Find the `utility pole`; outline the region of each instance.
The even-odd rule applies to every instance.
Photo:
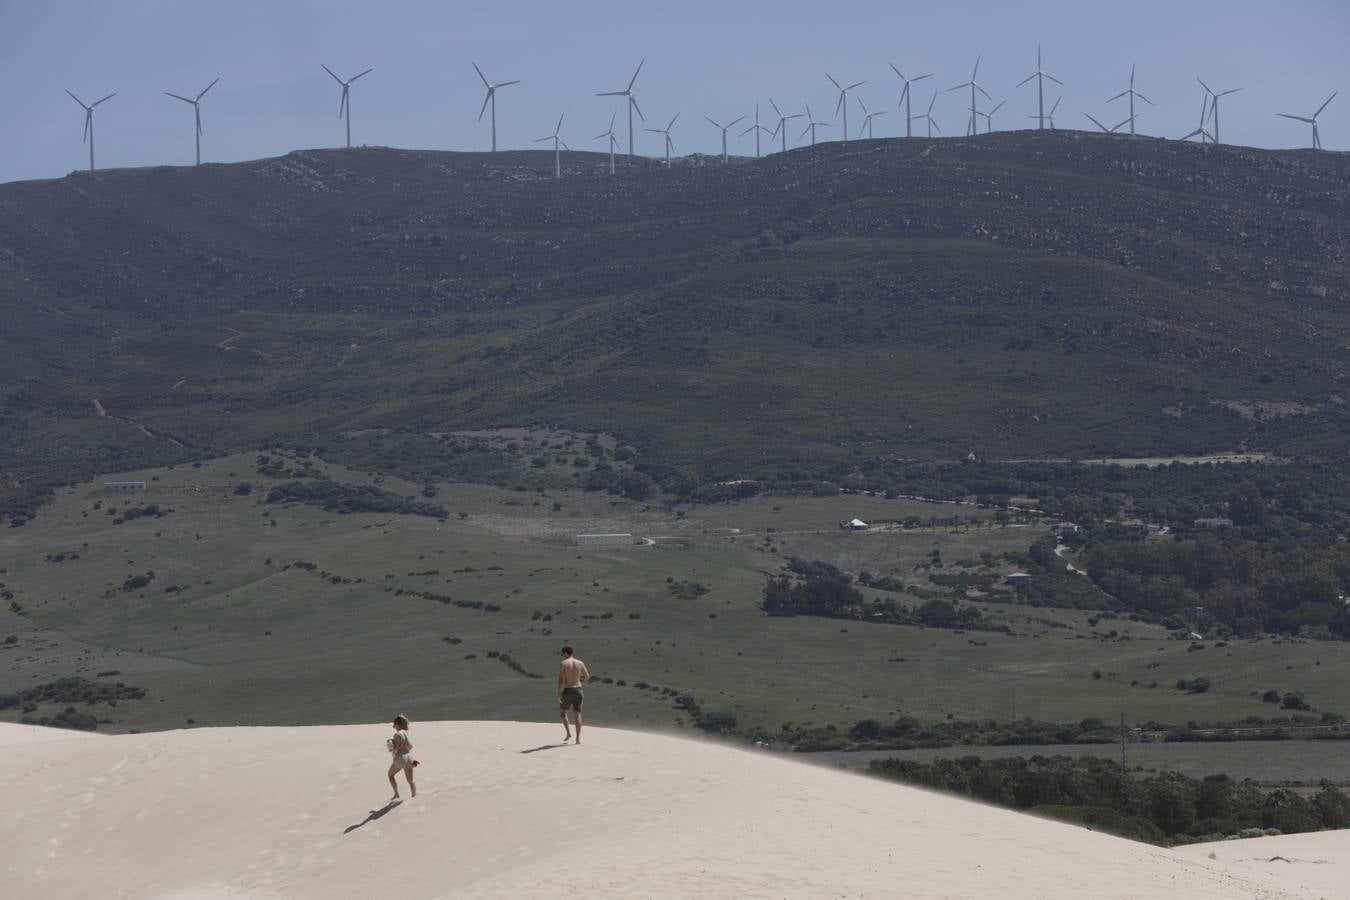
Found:
[[[1126,749],[1127,739],[1127,732],[1124,713],[1122,711],[1121,716],[1120,734],[1121,748],[1121,758],[1122,766],[1128,766]]]

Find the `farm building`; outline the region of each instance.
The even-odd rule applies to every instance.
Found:
[[[1223,517],[1216,517],[1212,518],[1202,518],[1194,520],[1194,527],[1199,528],[1215,530],[1233,527],[1234,523],[1231,518]]]
[[[1005,582],[1010,585],[1015,586],[1023,585],[1030,582],[1033,576],[1027,573],[1017,572],[1006,576]]]
[[[840,528],[847,530],[864,530],[869,527],[867,523],[854,517],[853,519],[840,522]]]
[[[631,533],[613,533],[611,534],[577,534],[574,538],[576,545],[581,546],[627,546],[638,543]]]
[[[146,490],[147,484],[145,481],[116,481],[112,482],[103,482],[103,489],[107,491],[123,491]]]

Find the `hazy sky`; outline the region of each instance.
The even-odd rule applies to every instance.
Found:
[[[353,88],[353,143],[419,148],[486,150],[488,123],[475,121],[484,94],[470,60],[494,80],[522,79],[498,96],[499,145],[532,148],[564,112],[563,137],[576,149],[604,149],[593,136],[605,130],[618,103],[594,92],[623,89],[640,59],[647,58],[635,91],[649,126],[663,126],[677,111],[676,153],[717,151],[720,137],[702,116],[725,121],[755,110],[772,127],[769,97],[796,113],[808,102],[820,120],[835,120],[836,95],[824,72],[844,81],[868,80],[856,93],[870,108],[890,110],[876,121],[877,138],[904,133],[896,105],[901,85],[886,63],[906,73],[936,73],[919,85],[916,108],[938,92],[934,115],[945,134],[964,134],[968,93],[946,91],[969,77],[976,54],[983,54],[979,80],[1004,106],[994,119],[996,130],[1034,126],[1035,86],[1014,87],[1034,70],[1037,41],[1044,45],[1044,69],[1064,82],[1063,89],[1047,82],[1047,102],[1063,93],[1056,125],[1091,129],[1087,111],[1111,126],[1129,114],[1123,101],[1104,102],[1126,87],[1131,63],[1138,62],[1137,88],[1157,104],[1142,107],[1138,127],[1145,133],[1177,137],[1196,127],[1202,95],[1197,74],[1217,90],[1242,87],[1220,104],[1223,142],[1268,147],[1307,146],[1311,130],[1274,113],[1311,114],[1335,88],[1344,90],[1319,119],[1326,148],[1350,150],[1350,0],[1209,0],[909,2],[898,0],[751,2],[721,0],[526,2],[290,0],[0,0],[0,111],[5,139],[0,154],[0,181],[60,176],[88,164],[82,141],[83,112],[62,90],[68,88],[87,102],[118,92],[95,113],[99,168],[188,163],[193,159],[192,110],[162,91],[194,95],[218,75],[221,80],[202,103],[204,161],[236,161],[343,143],[338,87],[320,67],[323,62],[345,77],[374,66]],[[661,136],[639,132],[638,152],[659,155]],[[753,137],[735,138],[733,134],[732,152],[753,153]],[[861,116],[855,100],[848,119],[855,136]],[[838,128],[821,130],[821,138],[838,139]],[[789,143],[797,143],[801,125],[794,121]]]

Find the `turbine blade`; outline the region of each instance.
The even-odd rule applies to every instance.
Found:
[[[596,96],[627,96],[629,92],[625,91],[620,91],[618,92],[605,92],[597,93]]]
[[[542,138],[537,139],[533,142],[537,143],[541,142],[554,140],[554,136],[550,135]]]
[[[754,131],[761,126],[755,124],[742,131],[739,136],[744,136]]]
[[[495,85],[496,88],[499,88],[516,84],[521,83],[521,80],[512,80],[500,83]]]
[[[1109,132],[1109,130],[1099,121],[1089,114],[1085,113],[1085,116],[1088,118],[1104,132]]]
[[[477,121],[481,122],[482,117],[486,111],[493,94],[493,90],[490,86],[485,94],[485,96]]]
[[[935,120],[931,120],[931,117],[929,117],[931,126],[935,129],[941,134],[942,132],[941,128],[938,125]]]
[[[841,90],[836,108],[836,116],[838,116],[844,104],[846,94]]]
[[[1046,78],[1057,84],[1063,86],[1063,82],[1053,76],[1046,73],[1041,73]]]
[[[992,101],[992,97],[983,87],[976,84],[975,87],[988,99]]]
[[[747,117],[743,115],[731,121],[725,128],[729,129]]]
[[[723,126],[722,126],[713,120],[709,117],[705,115],[704,119],[708,121],[715,127],[719,129],[723,129]],[[728,128],[731,126],[727,126]]]
[[[194,100],[166,91],[162,93],[174,98],[179,99],[190,104],[194,103]]]
[[[200,100],[220,79],[220,77],[217,77],[204,89],[197,95],[196,100]]]
[[[321,67],[336,81],[340,84],[343,84],[342,80],[330,69],[325,65],[321,64]]]
[[[1205,82],[1197,76],[1197,80],[1208,94],[1213,95],[1214,93],[1208,86]]]
[[[826,71],[826,76],[835,87],[841,90],[843,89],[838,82]]]
[[[76,102],[83,108],[87,110],[90,108],[71,92],[67,89],[64,89],[67,94]]]
[[[930,103],[928,108],[928,112],[931,116],[931,112],[935,103],[936,98],[937,94],[933,94],[935,95],[930,99]]]
[[[1151,100],[1141,93],[1135,91],[1134,94],[1138,97],[1143,100],[1150,105],[1154,105]]]
[[[560,115],[554,134],[556,135],[560,133],[561,126],[565,116],[565,113]]]
[[[1303,122],[1310,124],[1315,124],[1314,119],[1305,117],[1281,113],[1277,113],[1277,116],[1280,116]]]
[[[561,143],[562,147],[570,152],[571,148],[566,142],[559,138],[559,143]]]
[[[782,117],[782,113],[776,105],[776,102],[770,98],[770,102],[773,109],[776,114]]]
[[[639,118],[641,121],[645,122],[645,118],[636,100],[635,96],[630,93],[628,96],[630,102],[634,109],[638,112]]]
[[[1031,81],[1032,79],[1036,78],[1038,73],[1034,73],[1025,79],[1014,86],[1020,88],[1020,87]]]
[[[471,61],[471,64],[484,84],[486,88],[491,89],[491,85],[475,62]]]
[[[348,96],[348,89],[347,85],[343,85],[343,89],[341,97],[339,114],[339,118],[342,118],[346,109]]]
[[[1006,100],[999,102],[989,113],[988,115],[991,116],[999,110],[1006,102]]]
[[[640,62],[626,89],[631,92],[633,86],[645,62],[645,58],[640,61]]]
[[[910,80],[911,83],[931,77],[933,73],[926,73],[926,74],[918,76]]]
[[[88,134],[92,124],[92,110],[87,108],[86,111],[86,116],[84,129],[84,133],[82,139],[82,144],[87,142]]]
[[[1057,98],[1049,114],[1051,116],[1053,116],[1058,107],[1059,104],[1062,99],[1062,97]]]
[[[1116,95],[1108,99],[1106,102],[1112,102],[1126,96],[1131,92],[1127,90]]]
[[[907,81],[901,72],[896,68],[894,64],[888,62],[888,64],[899,78],[903,81]]]
[[[981,56],[977,56],[977,59],[974,66],[972,73],[972,82],[976,80],[979,65],[981,60]]]
[[[349,84],[362,77],[372,71],[373,71],[373,67],[365,70],[349,79]]]
[[[89,106],[90,109],[96,107],[112,97],[116,96],[116,91],[102,98]]]
[[[1335,98],[1339,92],[1337,89],[1323,104],[1313,115],[1314,120]]]
[[[813,125],[809,124],[803,131],[799,136],[799,140],[806,136],[807,134],[811,132]]]
[[[851,84],[844,90],[852,90],[867,83],[865,80]]]
[[[612,134],[613,129],[617,116],[617,109],[612,114],[611,122],[609,130]]]
[[[1231,89],[1227,91],[1223,92],[1216,96],[1224,96],[1241,91],[1242,87],[1237,89]]]
[[[674,125],[678,119],[682,112],[677,112],[668,125],[666,130],[668,131],[673,128]]]

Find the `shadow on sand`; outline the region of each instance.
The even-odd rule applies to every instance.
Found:
[[[347,834],[359,828],[372,821],[378,820],[396,808],[401,804],[402,800],[392,800],[379,809],[371,810],[365,819],[358,823],[348,826],[343,833]]]
[[[528,754],[553,749],[570,746],[568,743],[555,743],[553,744],[548,744],[525,750],[520,751],[521,754]]]

